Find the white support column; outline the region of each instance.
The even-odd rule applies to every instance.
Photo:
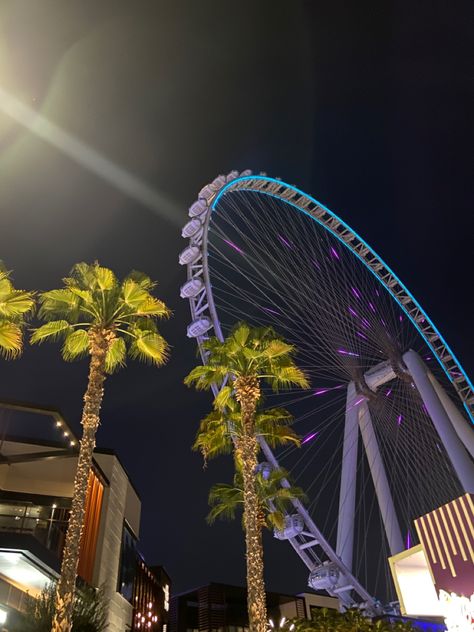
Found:
[[[456,432],[466,449],[474,459],[474,428],[471,422],[464,418],[462,414],[458,409],[439,382],[436,379],[432,373],[428,370],[428,376]]]
[[[427,409],[433,423],[465,492],[474,493],[474,465],[452,425],[448,415],[428,375],[428,369],[416,352],[411,350],[404,354],[403,359],[409,371]]]
[[[400,552],[404,549],[401,533],[386,473],[368,406],[367,401],[363,401],[359,407],[359,423],[364,446],[368,461],[382,518],[391,554],[394,555]]]
[[[358,421],[359,409],[357,405],[357,395],[354,383],[350,382],[347,389],[345,420],[340,491],[336,553],[348,569],[352,572],[356,491],[357,469],[358,435],[359,430]]]

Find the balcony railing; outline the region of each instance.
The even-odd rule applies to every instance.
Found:
[[[50,551],[56,554],[60,558],[63,550],[67,525],[68,509],[43,506],[28,502],[24,503],[13,501],[4,502],[0,501],[0,533],[4,532],[31,535]]]

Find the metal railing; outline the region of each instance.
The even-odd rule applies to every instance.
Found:
[[[0,500],[0,532],[7,533],[26,534],[32,536],[50,551],[61,557],[68,521],[64,519],[68,509],[38,505],[31,502],[11,501],[4,501]]]

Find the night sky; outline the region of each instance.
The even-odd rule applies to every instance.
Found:
[[[179,231],[200,188],[217,175],[233,169],[263,171],[300,187],[334,210],[375,248],[418,298],[470,374],[474,373],[471,306],[474,226],[471,209],[469,100],[470,48],[468,29],[472,4],[467,1],[372,2],[247,0],[123,1],[3,0],[0,5],[0,87],[143,183],[149,201],[139,192],[134,197],[21,127],[0,109],[0,256],[15,273],[16,286],[46,290],[57,286],[75,262],[98,260],[122,276],[134,267],[159,280],[158,294],[172,309],[175,317],[160,328],[172,346],[172,359],[163,370],[133,364],[107,381],[98,445],[115,448],[142,497],[141,549],[149,563],[165,565],[178,592],[209,581],[243,584],[245,573],[240,523],[205,525],[208,486],[229,479],[231,463],[217,461],[203,471],[201,458],[189,450],[198,422],[210,407],[210,397],[184,388],[182,378],[193,366],[196,346],[185,337],[190,311],[178,294],[186,272],[176,261],[184,244]],[[26,350],[21,361],[0,364],[0,397],[58,407],[78,433],[88,363],[64,364],[55,345]],[[294,593],[305,589],[307,572],[291,548],[266,536],[267,588]]]

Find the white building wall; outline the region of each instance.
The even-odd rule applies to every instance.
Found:
[[[104,494],[102,517],[99,534],[94,572],[94,582],[97,586],[104,585],[107,599],[109,603],[108,632],[124,632],[132,622],[133,606],[117,592],[123,525],[126,515],[127,497],[130,485],[127,477],[117,458],[113,455],[95,454],[95,459],[109,480],[110,486]]]

